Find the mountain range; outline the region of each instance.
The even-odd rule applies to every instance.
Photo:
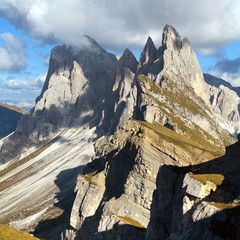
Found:
[[[240,131],[239,112],[239,88],[235,88],[226,82],[209,75],[203,74],[188,38],[182,38],[172,26],[166,25],[163,31],[162,42],[158,48],[149,37],[138,61],[130,50],[126,49],[120,59],[105,50],[94,40],[86,35],[86,45],[80,48],[63,45],[52,48],[47,76],[42,91],[30,113],[21,117],[14,132],[0,141],[1,150],[0,155],[0,222],[31,233],[38,238],[48,240],[57,239],[100,239],[236,239],[240,238],[239,221],[239,172],[240,168],[238,135]]]

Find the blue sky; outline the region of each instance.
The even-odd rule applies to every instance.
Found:
[[[77,0],[1,0],[0,11],[0,101],[17,103],[25,101],[33,102],[40,92],[48,69],[48,60],[52,46],[62,43],[79,46],[83,43],[83,36],[87,34],[96,40],[104,49],[111,49],[115,52],[122,53],[127,46],[138,56],[144,46],[148,36],[150,35],[158,48],[161,43],[162,31],[165,24],[169,24],[176,28],[182,37],[188,37],[196,53],[203,71],[225,79],[235,86],[240,86],[240,30],[239,13],[240,5],[239,1],[227,0],[210,0],[206,1],[188,0],[133,0],[125,2],[121,0]]]

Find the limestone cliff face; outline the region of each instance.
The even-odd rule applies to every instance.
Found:
[[[207,136],[209,134],[221,142],[224,138],[218,130],[219,128],[218,123],[214,120],[214,116],[210,108],[207,92],[207,85],[204,80],[203,75],[199,66],[198,62],[189,42],[186,38],[182,39],[175,29],[168,25],[164,28],[162,46],[157,50],[150,38],[149,38],[141,56],[138,71],[139,86],[138,101],[138,106],[142,115],[143,119],[149,122],[155,122],[167,126],[181,134],[189,135],[189,129],[184,129],[186,126],[191,129],[197,129]]]
[[[23,135],[29,138],[31,143],[48,141],[64,129],[74,126],[80,126],[87,122],[97,127],[99,136],[106,134],[113,134],[115,130],[120,128],[130,119],[137,119],[164,125],[183,135],[189,135],[189,131],[195,130],[199,131],[210,141],[222,146],[228,141],[217,122],[211,110],[204,80],[194,53],[188,40],[181,38],[175,29],[168,25],[164,28],[162,45],[157,49],[149,36],[138,63],[131,51],[127,49],[119,60],[114,56],[103,49],[92,39],[87,36],[88,45],[80,49],[63,46],[55,47],[52,51],[49,63],[49,69],[44,86],[40,95],[36,100],[36,104],[30,115],[22,118],[19,122],[15,136]],[[9,151],[5,146],[0,154],[5,161],[10,160],[13,156],[8,156]],[[20,145],[16,149],[16,156],[26,147]],[[8,139],[8,143],[10,148],[12,139]],[[225,119],[227,114],[221,116]]]
[[[64,45],[53,48],[49,63],[49,68],[45,83],[41,93],[37,99],[35,106],[30,114],[23,117],[18,123],[15,133],[10,137],[1,142],[0,163],[9,161],[23,152],[28,150],[30,145],[41,145],[49,141],[58,134],[66,129],[74,127],[78,128],[91,121],[91,126],[98,126],[102,117],[101,115],[106,104],[106,98],[111,94],[116,75],[117,59],[114,55],[109,53],[100,47],[93,39],[86,36],[87,46],[80,49],[71,47],[67,47]]]
[[[61,128],[68,127],[76,118],[80,117],[82,113],[87,112],[91,115],[98,108],[100,108],[102,102],[110,92],[114,82],[117,61],[116,57],[102,49],[94,40],[87,38],[89,45],[85,48],[81,49],[71,48],[72,47],[66,48],[65,45],[56,47],[52,50],[47,77],[42,91],[30,116],[20,121],[17,130],[21,132],[27,132],[30,137],[40,140],[43,140],[55,133]]]
[[[156,82],[161,84],[165,88],[169,88],[175,92],[180,91],[182,92],[187,91],[188,97],[194,99],[194,93],[201,99],[203,100],[206,105],[208,105],[208,102],[206,94],[206,85],[198,62],[195,54],[187,38],[182,39],[175,29],[168,25],[164,29],[163,33],[163,37],[162,44],[165,48],[163,55],[164,68],[156,78]],[[176,86],[170,86],[173,82]]]
[[[112,97],[108,99],[111,107],[103,111],[107,121],[107,127],[113,130],[118,129],[130,119],[144,120],[153,123],[159,123],[170,128],[178,133],[189,136],[191,131],[200,131],[210,142],[214,142],[219,146],[228,141],[228,138],[222,131],[218,121],[216,121],[215,116],[210,108],[209,98],[207,92],[208,86],[205,82],[200,68],[198,62],[189,42],[186,38],[182,39],[175,29],[168,25],[164,28],[162,44],[157,50],[151,38],[149,37],[142,53],[138,64],[131,52],[127,49],[119,61],[116,78],[113,90]]]
[[[104,119],[107,132],[112,133],[117,129],[124,125],[128,120],[134,118],[134,112],[136,107],[137,91],[137,87],[136,83],[135,74],[137,67],[138,62],[132,52],[128,49],[126,49],[123,54],[120,58],[117,66],[116,73],[115,81],[112,91],[111,96],[108,100],[110,107],[109,106],[104,110],[108,116]]]

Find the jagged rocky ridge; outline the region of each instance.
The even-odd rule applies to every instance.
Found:
[[[210,87],[205,81],[189,41],[181,38],[174,28],[168,25],[164,28],[162,45],[157,49],[149,37],[138,62],[127,48],[120,59],[102,49],[95,41],[87,37],[89,44],[81,49],[63,46],[58,46],[52,50],[47,78],[42,91],[30,115],[22,118],[15,133],[3,141],[0,160],[4,169],[0,174],[0,180],[5,184],[0,188],[1,221],[22,229],[33,231],[36,236],[46,239],[130,239],[137,238],[162,239],[172,237],[177,239],[190,229],[180,228],[166,229],[163,235],[152,235],[154,224],[159,224],[165,229],[166,222],[160,219],[163,213],[158,191],[167,179],[167,186],[175,185],[176,175],[167,172],[165,177],[157,177],[168,166],[178,169],[182,177],[195,168],[184,168],[190,165],[196,166],[223,155],[225,146],[232,141],[228,132],[223,130],[219,122],[228,117],[220,112],[222,119],[216,117],[216,112],[211,100]],[[175,193],[166,187],[166,203],[169,211],[173,211],[169,198],[187,184],[191,185],[191,178],[186,178],[185,185],[177,184]],[[183,220],[171,214],[171,221],[181,225]],[[207,190],[202,189],[205,195],[211,194],[207,184]],[[202,202],[202,195],[197,195],[198,202]],[[191,209],[191,204],[185,207]],[[213,185],[212,190],[217,188]],[[193,212],[194,208],[188,214]]]

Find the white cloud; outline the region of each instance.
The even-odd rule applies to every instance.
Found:
[[[155,42],[159,47],[161,40],[162,30],[165,24],[170,24],[174,26],[182,36],[187,36],[194,47],[208,54],[213,54],[225,43],[240,38],[240,24],[239,17],[240,1],[232,0],[210,0],[206,1],[192,0],[183,0],[179,1],[173,0],[131,0],[127,1],[117,0],[114,1],[110,0],[50,0],[1,0],[0,13],[12,21],[12,22],[31,34],[40,38],[44,41],[54,41],[77,45],[81,44],[82,36],[86,34],[92,37],[104,47],[123,50],[126,47],[141,47],[144,45],[148,35],[154,35]]]
[[[39,76],[30,81],[26,81],[14,79],[10,79],[5,82],[5,87],[9,89],[13,89],[18,90],[16,89],[33,90],[40,90],[42,87],[44,83],[46,76],[47,75],[43,75]]]
[[[236,73],[226,72],[219,69],[212,69],[214,70],[210,70],[208,73],[214,76],[222,79],[228,82],[233,86],[236,87],[240,87],[240,74],[238,73]]]
[[[0,79],[2,80],[2,84],[0,86],[0,101],[15,102],[13,103],[26,101],[29,102],[34,102],[36,98],[40,93],[45,80],[46,75],[41,75],[29,81],[18,79],[10,78]]]
[[[214,66],[208,72],[212,75],[225,80],[226,81],[228,81],[232,86],[236,87],[240,87],[240,57],[234,59],[230,59],[226,57],[220,57],[216,62]]]
[[[0,38],[2,39],[4,43],[0,47],[0,70],[19,70],[25,67],[26,63],[26,59],[24,51],[25,47],[25,45],[22,41],[18,40],[15,36],[10,33],[3,33],[5,34],[0,34]]]
[[[229,82],[229,84],[230,82],[232,86],[236,87],[240,87],[240,74],[224,72],[224,73],[221,74],[220,78],[221,78]]]

